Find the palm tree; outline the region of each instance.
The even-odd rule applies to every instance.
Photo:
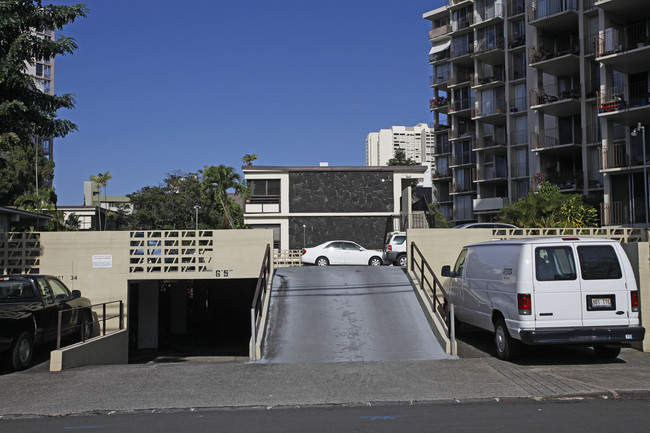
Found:
[[[112,175],[108,171],[104,173],[99,173],[96,175],[91,175],[90,180],[98,184],[104,188],[104,202],[107,202],[107,185],[108,181],[112,179]],[[101,223],[101,199],[100,202],[100,208],[99,225],[99,229],[102,230]],[[106,228],[106,219],[104,225],[104,231]]]
[[[213,199],[222,206],[223,210],[222,228],[226,228],[229,226],[234,229],[235,227],[230,214],[229,207],[229,202],[228,191],[233,190],[238,193],[243,190],[242,180],[241,175],[236,172],[232,167],[227,167],[223,165],[216,166],[207,166],[199,172],[203,174],[202,183],[202,189],[207,196]]]
[[[242,162],[244,162],[247,166],[251,166],[253,161],[254,161],[259,158],[257,154],[247,154],[242,158]]]

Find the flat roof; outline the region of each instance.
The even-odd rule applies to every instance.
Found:
[[[356,171],[360,172],[364,171],[385,172],[401,172],[424,173],[429,167],[424,165],[402,166],[263,166],[247,165],[242,167],[242,171],[246,172],[249,171],[279,171],[283,172],[320,171]]]

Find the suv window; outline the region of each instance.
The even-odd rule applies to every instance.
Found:
[[[622,273],[619,261],[613,247],[608,245],[600,245],[598,246],[578,246],[578,253],[581,269],[581,275],[584,280],[609,279],[618,279],[622,278]]]
[[[535,263],[536,277],[538,281],[569,280],[575,280],[577,277],[574,256],[571,247],[567,246],[561,247],[539,247],[535,249]]]
[[[400,245],[404,243],[406,239],[406,236],[400,235],[394,237],[391,243],[395,245]]]

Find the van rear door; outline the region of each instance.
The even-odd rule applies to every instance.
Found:
[[[629,314],[630,290],[626,283],[627,279],[625,273],[625,268],[622,264],[626,257],[620,257],[621,251],[610,243],[597,244],[592,242],[585,243],[575,242],[580,274],[580,281],[582,296],[583,326],[625,326],[630,324]]]
[[[575,253],[570,243],[551,243],[547,244],[532,244],[533,262],[535,268],[533,302],[533,311],[535,315],[536,327],[540,328],[553,327],[575,327],[582,326],[582,319],[583,304],[580,283],[578,279]]]

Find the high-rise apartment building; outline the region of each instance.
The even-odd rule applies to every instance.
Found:
[[[54,58],[46,59],[34,59],[34,64],[26,64],[26,73],[33,77],[36,89],[42,92],[50,95],[54,95]],[[38,144],[42,146],[43,155],[50,159],[53,159],[53,137],[34,137]],[[44,29],[40,29],[33,32],[39,37],[54,40],[55,34],[53,30]]]
[[[503,206],[524,196],[541,181],[548,181],[559,186],[562,191],[582,193],[601,203],[602,224],[641,224],[645,222],[644,168],[642,138],[647,134],[638,125],[650,120],[650,40],[650,11],[646,0],[447,0],[446,6],[423,14],[433,24],[428,36],[432,46],[429,57],[433,70],[430,82],[433,93],[430,103],[436,134],[435,146],[437,197],[441,208],[454,223],[490,220]],[[636,137],[631,134],[635,128],[640,130]]]
[[[404,150],[406,157],[418,163],[429,162],[433,162],[434,148],[434,138],[433,129],[427,124],[422,123],[412,127],[398,126],[394,126],[389,129],[382,129],[378,132],[370,132],[366,139],[366,166],[386,166],[389,160],[394,157],[395,151],[399,149]]]

